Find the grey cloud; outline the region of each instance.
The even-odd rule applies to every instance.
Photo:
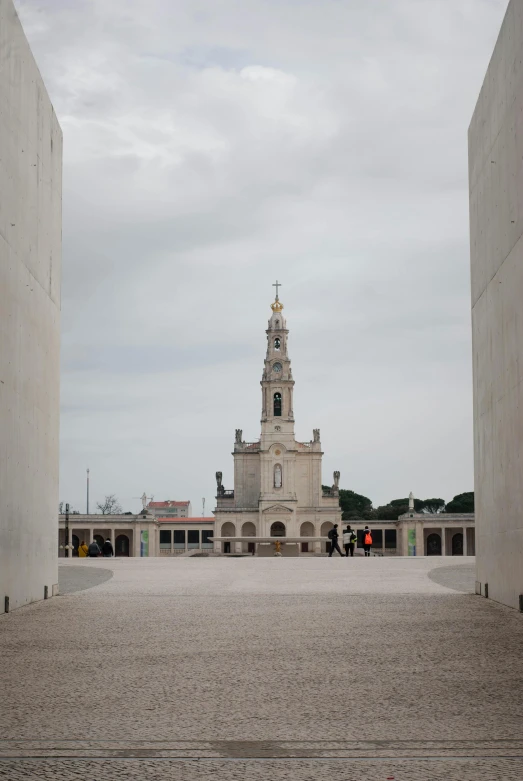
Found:
[[[408,490],[447,497],[472,487],[466,130],[507,0],[426,0],[291,1],[131,0],[18,0],[17,6],[64,131],[64,203],[62,497],[81,506],[85,463],[91,466],[94,493],[118,493],[127,507],[144,491],[193,500],[214,495],[213,472],[219,467],[231,483],[231,438],[237,426],[256,439],[259,425],[259,388],[273,280],[280,277],[291,334],[298,436],[307,439],[314,425],[322,427],[326,474],[340,467],[343,484],[382,502]]]

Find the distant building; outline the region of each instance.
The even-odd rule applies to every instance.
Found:
[[[134,515],[71,515],[69,523],[70,538],[76,551],[83,540],[88,543],[94,539],[101,545],[108,536],[111,540],[117,557],[156,557],[175,556],[197,551],[212,553],[215,523],[214,517],[188,517],[184,518],[156,517],[147,511]],[[372,553],[379,556],[446,556],[475,555],[474,514],[427,514],[410,512],[403,515],[396,521],[375,521],[353,520],[340,523],[340,533],[349,523],[357,533],[357,553],[363,553],[363,530],[366,524],[371,529],[373,540]],[[233,555],[257,553],[252,540],[231,538],[220,545],[221,553]],[[322,529],[325,533],[306,551],[299,542],[301,556],[327,555],[330,544],[326,535],[331,525]],[[59,520],[60,556],[64,557],[65,515],[60,515]],[[263,547],[265,555],[274,554],[274,542],[269,539],[255,544]]]
[[[69,537],[77,554],[78,547],[82,541],[89,543],[94,539],[101,545],[107,537],[111,540],[116,557],[150,557],[178,555],[191,551],[210,551],[213,547],[214,518],[210,517],[155,517],[151,512],[143,511],[136,515],[125,515],[79,514],[70,516],[69,525]],[[59,556],[64,557],[65,525],[65,515],[59,515]]]
[[[341,523],[341,511],[339,503],[339,472],[334,472],[332,488],[322,489],[322,449],[319,429],[315,429],[311,440],[305,442],[296,440],[293,406],[294,382],[288,348],[288,329],[282,312],[283,306],[277,295],[271,306],[272,311],[267,330],[267,347],[261,384],[261,436],[257,442],[244,442],[241,429],[236,430],[234,449],[234,490],[226,490],[222,482],[222,472],[216,472],[217,490],[215,515],[217,528],[216,552],[235,553],[240,548],[256,555],[272,555],[271,540],[278,537],[277,549],[286,556],[321,552],[322,539],[335,522]]]
[[[161,517],[176,518],[185,518],[192,515],[192,510],[190,501],[183,501],[165,500],[167,501],[159,502],[151,501],[147,506],[147,510],[157,518]]]

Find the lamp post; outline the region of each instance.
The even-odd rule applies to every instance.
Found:
[[[89,482],[90,478],[89,476],[90,472],[89,468],[87,468],[87,492],[86,511],[87,515],[89,515]]]
[[[65,552],[66,550],[65,556],[69,558],[69,510],[70,508],[69,503],[66,503],[65,508]]]

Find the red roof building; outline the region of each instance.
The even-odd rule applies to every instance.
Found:
[[[156,519],[158,523],[174,523],[203,524],[214,524],[214,516],[200,517],[183,517],[178,518],[170,516],[165,517],[157,517]]]
[[[167,500],[163,501],[150,501],[146,508],[157,518],[164,517],[169,519],[184,518],[191,516],[192,512],[190,501],[184,501]]]

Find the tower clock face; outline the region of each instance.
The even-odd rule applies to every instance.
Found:
[[[281,363],[277,362],[273,364],[273,371],[278,373],[282,371],[282,367]]]

